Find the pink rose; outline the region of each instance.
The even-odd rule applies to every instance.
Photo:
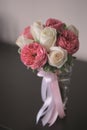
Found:
[[[57,41],[57,45],[62,47],[62,48],[66,49],[69,54],[74,54],[79,48],[79,42],[78,38],[72,31],[68,30],[64,30],[60,36],[59,37]]]
[[[35,42],[36,43],[28,44],[30,45],[25,45],[23,49],[21,51],[21,60],[26,66],[31,68],[32,69],[37,69],[42,67],[47,61],[47,54],[46,49],[39,44]]]
[[[61,30],[63,27],[64,25],[65,24],[60,21],[56,19],[50,18],[46,21],[46,26],[54,28],[57,30]]]
[[[28,28],[27,26],[21,34],[16,41],[16,44],[21,48],[22,48],[27,44],[33,43],[34,41],[33,37],[30,30],[30,26],[28,26]]]
[[[33,37],[30,31],[30,26],[29,26],[25,28],[21,35],[25,35],[23,36],[28,39],[33,39]]]

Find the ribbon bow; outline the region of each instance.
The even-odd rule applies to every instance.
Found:
[[[36,122],[37,122],[37,124],[40,119],[40,117],[43,125],[44,127],[47,124],[49,124],[49,126],[53,125],[53,124],[56,120],[58,116],[61,118],[63,118],[65,115],[64,111],[64,107],[61,96],[58,82],[58,78],[56,73],[48,72],[46,72],[42,70],[41,70],[36,74],[40,77],[43,77],[42,81],[41,90],[41,96],[44,103],[40,110],[39,111],[37,115]]]

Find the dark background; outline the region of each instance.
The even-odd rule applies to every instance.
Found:
[[[42,104],[40,93],[41,78],[37,77],[36,73],[32,73],[32,71],[27,69],[21,62],[20,59],[18,52],[17,53],[18,48],[17,46],[6,44],[0,42],[0,130],[5,130],[5,128],[9,128],[9,130],[50,130],[82,130],[87,129],[87,62],[76,60],[74,65],[73,70],[70,88],[68,104],[67,115],[64,119],[60,120],[59,118],[56,122],[52,127],[47,127],[49,126],[42,127],[41,123],[40,122],[37,126],[36,123],[36,115]]]

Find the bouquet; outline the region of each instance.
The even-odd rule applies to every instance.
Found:
[[[71,25],[67,26],[66,24],[61,21],[57,19],[50,18],[43,24],[42,22],[38,21],[34,22],[31,26],[26,27],[22,33],[21,33],[16,42],[16,43],[19,47],[19,50],[20,58],[23,63],[26,67],[37,71],[37,76],[42,77],[43,77],[42,82],[41,89],[41,93],[42,99],[44,103],[37,115],[36,120],[37,124],[40,119],[41,119],[43,126],[47,124],[49,124],[49,126],[53,125],[57,118],[58,117],[63,118],[65,115],[65,106],[62,98],[62,94],[60,90],[60,85],[59,85],[61,74],[64,74],[70,71],[71,66],[72,68],[73,63],[73,59],[75,58],[73,54],[77,52],[79,48],[78,31],[75,26]]]

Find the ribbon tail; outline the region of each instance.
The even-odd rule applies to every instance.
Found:
[[[45,102],[41,109],[39,111],[36,118],[36,122],[37,124],[39,120],[46,112],[46,110],[50,104],[52,99],[51,97],[48,97]]]
[[[53,108],[51,104],[50,105],[47,110],[45,115],[42,119],[42,123],[44,127],[49,121],[51,117],[53,110]]]
[[[36,122],[37,124],[41,117],[43,118],[41,120],[43,125],[44,127],[48,122],[49,126],[53,125],[59,115],[60,118],[63,118],[65,116],[64,107],[61,96],[59,85],[57,75],[52,73],[45,73],[42,71],[41,70],[38,74],[38,76],[43,77],[41,89],[41,95],[42,99],[44,102],[43,106],[42,107],[39,111],[37,115]]]
[[[64,107],[62,100],[60,91],[57,77],[55,74],[55,80],[52,82],[51,87],[52,90],[51,90],[53,94],[54,101],[57,108],[58,113],[60,118],[63,118],[65,116]]]
[[[47,96],[47,90],[48,84],[46,80],[44,79],[46,78],[43,78],[41,88],[41,93],[42,101],[45,101]]]
[[[49,122],[49,126],[52,126],[56,120],[58,116],[58,112],[55,107],[52,113],[52,116],[49,121],[48,124]]]
[[[45,113],[44,117],[42,118],[42,123],[44,127],[49,121],[52,115],[53,112],[53,104],[52,103],[54,102],[52,101],[53,99],[51,101],[50,105],[48,106],[46,113]],[[52,93],[50,88],[50,86],[47,87],[47,97],[52,97]],[[48,84],[49,85],[49,84]]]

